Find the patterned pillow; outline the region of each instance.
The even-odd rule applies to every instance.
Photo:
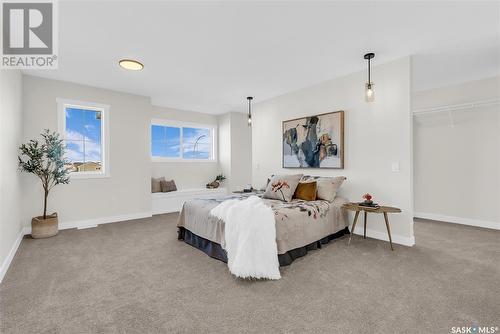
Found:
[[[303,174],[298,174],[296,175],[274,175],[271,179],[267,186],[266,190],[263,196],[264,198],[275,199],[281,200],[286,202],[290,202],[294,194],[300,180]]]

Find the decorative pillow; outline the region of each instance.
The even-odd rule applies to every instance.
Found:
[[[311,182],[299,182],[294,195],[294,198],[301,199],[307,201],[312,201],[316,200],[317,184],[316,180]]]
[[[161,181],[160,182],[161,192],[168,192],[175,191],[177,190],[176,185],[174,180],[167,181],[163,180]]]
[[[151,178],[151,192],[154,193],[161,192],[161,187],[160,183],[161,181],[165,181],[165,178],[163,177],[159,177],[161,178]]]
[[[303,175],[300,180],[300,182],[310,182],[317,181],[315,180],[322,178],[319,176]]]
[[[342,176],[338,177],[321,177],[316,179],[317,185],[317,196],[316,194],[317,199],[322,199],[331,202],[335,199],[337,193],[340,187],[346,178]]]
[[[274,178],[274,174],[271,175],[271,176],[267,178],[266,188],[267,186],[270,182],[272,178],[273,176]]]
[[[263,196],[264,198],[275,199],[281,200],[287,202],[291,201],[293,195],[302,176],[302,174],[295,175],[274,175],[271,179],[267,186],[266,190]]]

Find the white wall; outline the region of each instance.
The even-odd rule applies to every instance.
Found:
[[[248,127],[241,129],[241,122],[246,122],[244,115],[229,113],[227,125],[235,129],[233,133],[241,132],[234,140],[234,145],[220,143],[226,139],[232,142],[233,138],[221,136],[219,142],[218,162],[152,162],[150,155],[150,120],[156,118],[213,125],[218,126],[218,116],[156,106],[151,106],[150,98],[65,82],[29,76],[24,76],[23,90],[25,103],[23,109],[25,119],[30,121],[24,122],[24,140],[37,137],[45,127],[57,131],[57,98],[86,101],[110,105],[110,178],[72,179],[70,185],[61,185],[53,189],[49,199],[48,212],[58,211],[60,219],[60,224],[66,227],[122,220],[128,218],[147,216],[151,211],[150,178],[162,176],[175,180],[179,189],[198,188],[203,187],[220,173],[224,158],[228,159],[230,165],[238,169],[235,173],[236,184],[249,184],[251,170],[250,133]],[[23,179],[23,201],[26,205],[22,218],[25,225],[29,226],[30,218],[40,214],[42,209],[42,190],[35,177],[27,174]],[[244,164],[246,168],[241,167],[236,164]]]
[[[21,176],[18,170],[18,163],[17,158],[19,146],[22,142],[22,76],[19,70],[0,70],[0,173],[0,282],[1,282],[20,241],[22,226],[20,215],[21,211]]]
[[[215,176],[219,173],[220,168],[218,162],[152,162],[151,172],[153,177],[165,176],[166,178],[175,180],[178,189],[204,188],[206,184],[214,180]],[[163,107],[153,106],[150,118],[155,118],[212,125],[217,126],[217,116],[214,115]],[[149,141],[149,133],[148,138]]]
[[[366,104],[363,93],[366,71],[360,72],[332,80],[269,100],[255,104],[252,129],[253,185],[264,185],[267,177],[274,173],[302,173],[327,176],[345,175],[347,179],[340,193],[352,201],[360,201],[363,194],[369,192],[373,194],[376,202],[401,208],[404,213],[390,215],[393,238],[395,242],[408,245],[414,244],[413,229],[412,167],[412,118],[410,114],[410,58],[404,58],[390,63],[373,67],[372,71],[376,97],[375,102]],[[281,165],[282,153],[282,121],[337,110],[345,110],[345,170],[283,169]],[[368,223],[368,234],[376,238],[387,239],[382,215],[370,215]],[[400,162],[400,172],[391,172],[392,162]]]
[[[220,165],[221,171],[227,178],[224,185],[229,191],[241,190],[247,185],[252,184],[252,143],[252,131],[247,122],[247,115],[243,113],[230,112],[219,116],[219,149]]]
[[[220,171],[226,178],[224,185],[228,190],[232,189],[231,178],[231,169],[232,165],[231,158],[231,114],[229,113],[218,116],[218,151],[219,165]]]
[[[149,151],[149,123],[151,112],[150,98],[81,85],[24,75],[23,85],[24,141],[37,137],[44,128],[58,131],[56,98],[61,98],[99,103],[110,105],[109,117],[110,141],[110,178],[72,179],[70,184],[55,187],[49,197],[48,212],[59,212],[60,224],[69,224],[96,219],[101,221],[121,220],[125,217],[137,217],[146,216],[151,213],[150,179],[151,173],[151,165]],[[25,175],[23,185],[23,222],[29,226],[30,217],[40,215],[42,211],[42,189],[38,180],[33,175]]]
[[[243,113],[237,113],[231,112],[231,136],[230,140],[231,146],[231,178],[230,180],[231,184],[230,191],[240,190],[247,185],[252,183],[252,129],[248,126],[247,115]]]
[[[447,112],[416,116],[414,124],[415,207],[416,216],[426,218],[490,227],[500,228],[500,118],[500,105],[453,111],[452,123]],[[486,79],[414,93],[412,101],[414,111],[418,109],[457,104],[500,98],[500,76]]]

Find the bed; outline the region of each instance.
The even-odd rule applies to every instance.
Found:
[[[278,258],[280,266],[290,265],[296,258],[306,255],[308,251],[320,248],[324,244],[349,233],[347,213],[341,206],[348,201],[338,195],[331,203],[325,200],[307,201],[294,199],[290,202],[263,198],[264,202],[271,207],[275,215]],[[224,238],[224,222],[210,214],[210,210],[222,202],[229,199],[243,199],[249,196],[248,194],[234,194],[229,196],[199,199],[192,200],[185,202],[179,216],[177,225],[178,229],[178,239],[183,241],[201,250],[212,257],[227,263],[227,254],[223,248]],[[262,193],[256,195],[262,198]]]

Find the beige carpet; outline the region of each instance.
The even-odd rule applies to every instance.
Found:
[[[43,240],[24,239],[0,288],[1,333],[297,333],[450,333],[452,326],[500,326],[500,232],[496,231],[428,221],[416,221],[415,228],[417,246],[410,248],[399,246],[392,253],[387,243],[355,236],[349,248],[346,238],[339,239],[282,269],[282,279],[278,281],[243,281],[232,277],[223,263],[208,257],[200,251],[176,239],[176,213],[152,218],[99,226],[93,229],[61,231],[57,237]]]

